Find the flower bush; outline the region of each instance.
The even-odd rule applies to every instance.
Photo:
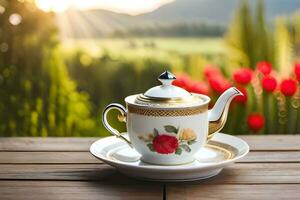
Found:
[[[259,113],[252,113],[254,114],[250,114],[247,119],[247,123],[250,129],[252,129],[254,131],[258,131],[263,128],[265,121],[264,116]]]
[[[262,133],[269,134],[300,133],[300,96],[299,92],[300,72],[300,62],[295,63],[293,72],[287,77],[281,77],[276,71],[270,62],[266,61],[259,61],[253,70],[247,67],[242,67],[232,72],[232,76],[227,76],[221,71],[219,67],[211,65],[206,66],[203,71],[203,81],[193,80],[186,74],[179,74],[173,84],[177,86],[185,89],[190,92],[208,95],[212,98],[212,102],[211,107],[220,94],[233,85],[236,87],[245,95],[236,97],[231,105],[228,120],[223,131],[237,134]],[[242,132],[237,132],[237,130]]]
[[[289,79],[285,79],[281,82],[280,87],[281,92],[286,96],[292,96],[296,93],[297,89],[297,84],[295,80],[290,78]]]
[[[274,92],[277,86],[277,82],[276,78],[270,75],[265,75],[267,76],[263,76],[262,79],[262,87],[264,91],[272,93],[273,92]]]

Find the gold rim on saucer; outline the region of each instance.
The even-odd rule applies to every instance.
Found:
[[[238,150],[235,148],[231,146],[230,145],[215,141],[210,140],[205,146],[205,147],[214,149],[220,151],[224,153],[224,160],[227,160],[232,159],[238,155]]]

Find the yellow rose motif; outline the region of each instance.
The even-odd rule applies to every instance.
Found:
[[[179,139],[182,140],[190,141],[192,140],[196,140],[197,136],[195,132],[191,129],[190,128],[186,128],[184,129],[180,129],[178,136]]]

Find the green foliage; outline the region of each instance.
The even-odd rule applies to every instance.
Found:
[[[293,39],[294,38],[293,42],[295,49],[294,47],[295,51],[295,54],[299,55],[300,53],[300,11],[298,11],[293,17],[292,19],[294,23],[294,35]]]
[[[278,19],[274,27],[268,26],[266,22],[262,0],[257,1],[255,12],[251,11],[248,0],[242,1],[233,19],[225,38],[227,48],[224,48],[222,38],[133,38],[121,39],[109,38],[89,41],[85,40],[81,41],[84,45],[77,48],[72,47],[68,55],[63,43],[60,47],[53,13],[45,13],[37,9],[31,1],[5,0],[0,0],[0,5],[6,9],[0,17],[0,136],[88,136],[109,135],[100,124],[101,112],[108,103],[115,102],[121,103],[126,96],[143,92],[160,83],[155,79],[163,70],[170,69],[176,73],[188,73],[193,80],[203,80],[202,70],[206,64],[216,64],[221,67],[225,77],[231,76],[229,67],[244,66],[255,67],[256,62],[262,60],[271,61],[281,76],[289,75],[294,57],[300,53],[300,13],[296,14],[290,22],[285,18]],[[239,105],[232,109],[225,131],[243,133],[247,132],[246,117],[250,111],[262,110],[263,104],[256,99],[262,98],[255,89],[249,90],[247,107]],[[203,26],[187,26],[182,23],[159,30],[132,30],[131,35],[146,36],[163,36],[174,32],[173,36],[187,36],[210,33],[209,27]],[[126,130],[125,125],[116,121],[117,112],[113,112],[108,115],[112,125],[122,131]],[[278,120],[276,118],[265,130],[273,131]],[[169,132],[178,132],[176,127],[167,127]],[[217,34],[221,34],[222,30],[216,25]],[[266,106],[276,104],[265,101]],[[178,148],[175,153],[180,154],[182,150]],[[229,63],[225,55],[228,52]],[[236,119],[243,119],[237,123]],[[213,95],[212,99],[218,98]]]
[[[274,37],[274,41],[275,47],[274,51],[275,55],[275,65],[278,69],[280,74],[284,77],[288,76],[292,71],[293,69],[293,63],[294,57],[293,52],[293,48],[290,34],[286,24],[284,18],[278,18],[276,22],[276,27]]]
[[[273,55],[274,51],[272,37],[270,37],[270,32],[267,25],[265,17],[265,15],[264,0],[257,0],[256,10],[256,14],[254,18],[254,22],[255,44],[254,49],[255,53],[255,57],[254,64],[259,61],[263,60],[267,60],[273,62]]]
[[[238,9],[237,10],[226,35],[226,43],[229,49],[228,54],[231,63],[235,66],[248,66],[254,68],[256,63],[262,60],[266,60],[273,61],[272,42],[271,37],[266,25],[263,2],[262,0],[258,0],[255,14],[253,15],[251,10],[249,4],[248,0],[242,0]]]
[[[230,60],[234,65],[239,66],[253,66],[255,55],[253,43],[255,38],[254,33],[254,28],[251,13],[249,6],[248,1],[242,0],[232,22],[226,37],[226,41],[228,46],[230,50]]]
[[[91,134],[95,127],[95,123],[90,117],[90,109],[87,94],[76,92],[76,85],[69,77],[66,67],[60,58],[60,52],[56,49],[57,41],[57,32],[53,20],[52,14],[47,14],[40,11],[32,3],[13,0],[8,1],[1,1],[1,5],[5,7],[5,11],[0,17],[0,42],[1,46],[0,63],[0,94],[1,98],[0,105],[0,136],[71,136]],[[21,19],[20,23],[15,23],[12,18],[13,14]]]
[[[86,92],[91,97],[90,100],[92,104],[92,112],[95,119],[100,121],[102,111],[106,105],[112,102],[124,103],[123,99],[127,96],[133,94],[141,93],[154,86],[160,84],[156,78],[156,77],[165,70],[169,69],[169,64],[165,62],[160,62],[154,59],[144,58],[146,59],[138,58],[133,60],[122,58],[114,59],[108,53],[100,57],[89,57],[89,62],[85,62],[83,58],[88,55],[81,51],[75,51],[67,60],[67,65],[69,69],[71,77],[78,83],[79,90]],[[116,119],[117,113],[112,113],[109,117],[113,126],[118,128],[118,130],[125,131],[125,124],[120,124]],[[104,133],[107,133],[102,126],[99,130]]]
[[[69,56],[67,63],[70,73],[73,78],[78,84],[80,90],[85,91],[91,96],[91,100],[96,109],[99,109],[99,106],[104,105],[111,101],[119,101],[131,94],[143,92],[154,85],[158,85],[159,83],[156,78],[161,72],[169,68],[169,63],[165,62],[161,62],[154,59],[146,58],[135,58],[134,60],[123,58],[112,58],[109,54],[105,54],[100,57],[89,57],[90,62],[85,63],[82,58],[88,55],[80,50]]]
[[[138,27],[126,29],[117,30],[110,34],[111,37],[119,37],[117,38],[124,37],[198,37],[202,36],[203,37],[207,36],[212,37],[219,37],[223,35],[225,31],[225,27],[220,25],[214,25],[203,23],[174,23],[176,24],[167,25],[155,24],[155,25]]]

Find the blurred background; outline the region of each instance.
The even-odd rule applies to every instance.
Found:
[[[141,93],[158,84],[157,76],[168,68],[178,76],[174,84],[191,92],[206,94],[212,97],[211,107],[217,97],[230,86],[237,86],[246,96],[235,99],[230,109],[229,118],[223,132],[234,134],[300,134],[300,93],[299,89],[300,69],[300,0],[228,0],[224,1],[214,0],[88,0],[0,0],[0,136],[109,136],[101,124],[101,113],[105,105],[112,102],[124,103],[123,99],[129,94]],[[116,113],[111,113],[112,122],[124,131],[126,127],[114,120]]]

